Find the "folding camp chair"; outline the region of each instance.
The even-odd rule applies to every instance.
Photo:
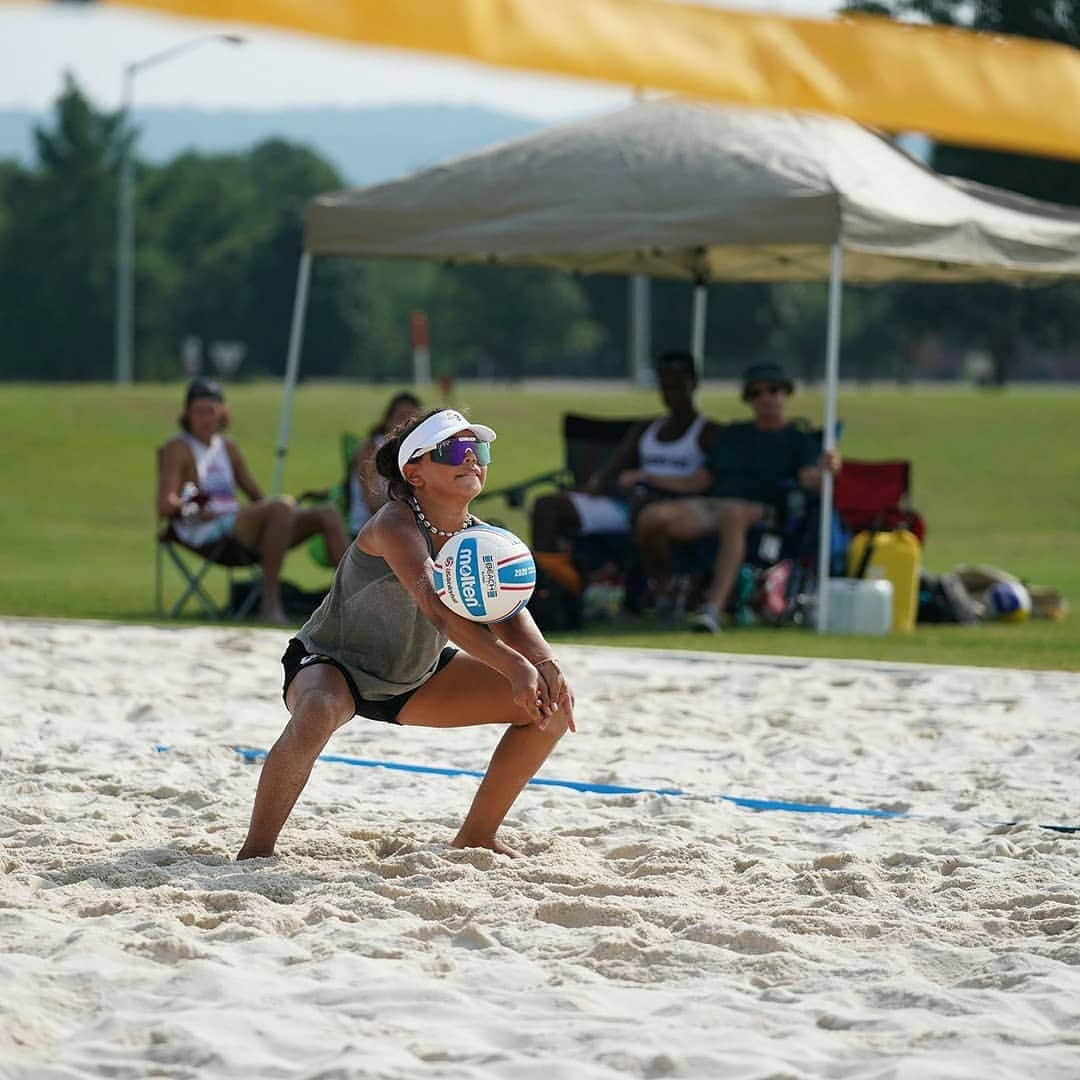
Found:
[[[332,487],[304,492],[296,499],[300,503],[330,503],[336,506],[345,522],[349,523],[353,496],[351,479],[354,456],[362,441],[360,437],[354,433],[346,431],[341,434],[340,441],[341,479]],[[307,549],[312,559],[319,565],[333,570],[335,567],[328,555],[324,536],[320,532],[307,541]]]
[[[909,528],[923,544],[925,536],[925,523],[921,515],[910,507],[911,461],[890,459],[877,461],[846,460],[834,483],[834,507],[846,529],[853,533],[867,530],[874,531]]]
[[[607,418],[568,413],[563,416],[562,431],[564,450],[564,465],[560,468],[531,477],[502,489],[484,493],[478,498],[502,496],[510,506],[522,507],[529,489],[542,485],[550,485],[561,491],[580,488],[609,462],[632,430],[646,422],[643,418]],[[585,578],[604,565],[613,564],[625,573],[636,556],[632,536],[625,532],[613,533],[594,533],[565,537],[571,549],[572,561]]]
[[[564,465],[531,476],[504,487],[483,492],[474,502],[501,497],[512,508],[523,508],[530,490],[543,487],[563,491],[582,487],[588,479],[608,463],[633,429],[643,423],[642,418],[607,418],[568,413],[562,419]],[[570,551],[571,576],[578,576],[578,585],[564,580],[561,589],[549,585],[542,560],[545,556],[538,554],[538,588],[530,608],[535,618],[549,629],[571,629],[581,624],[581,583],[602,567],[613,563],[628,579],[635,554],[632,536],[622,533],[564,536]]]
[[[259,556],[229,536],[202,547],[191,547],[176,536],[173,520],[168,520],[158,532],[156,547],[156,610],[158,617],[165,617],[164,583],[166,559],[176,570],[182,579],[182,593],[166,614],[170,618],[179,617],[190,600],[201,605],[202,614],[209,619],[244,619],[250,616],[261,599],[261,576],[258,572]],[[219,605],[208,592],[204,583],[210,571],[216,567],[224,568],[227,576],[228,588],[226,603]],[[241,589],[240,582],[234,581],[234,570],[247,567],[256,569]]]
[[[604,418],[568,413],[563,416],[562,429],[564,464],[560,467],[531,476],[508,486],[483,492],[473,502],[502,497],[510,507],[522,508],[530,490],[539,486],[552,486],[558,490],[566,490],[581,486],[610,459],[632,429],[643,422],[641,418]]]
[[[244,619],[252,613],[261,599],[261,577],[258,554],[246,548],[232,537],[225,537],[200,547],[188,546],[175,532],[175,518],[159,522],[155,540],[155,610],[158,617],[165,617],[165,566],[167,561],[180,575],[182,592],[166,614],[168,618],[179,618],[189,601],[199,603],[204,617],[214,620],[225,618]],[[217,566],[226,570],[228,588],[226,602],[219,605],[208,592],[205,583],[209,572]],[[253,568],[250,579],[243,582],[234,582],[234,569]],[[157,467],[160,475],[163,447],[157,450]]]

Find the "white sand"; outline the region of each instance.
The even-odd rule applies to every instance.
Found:
[[[767,660],[577,648],[561,650],[579,698],[579,735],[566,738],[543,772],[552,777],[918,811],[927,817],[892,820],[749,811],[715,799],[585,795],[562,789],[528,789],[507,821],[507,837],[532,855],[523,862],[445,847],[476,782],[321,763],[282,839],[279,858],[236,865],[259,767],[241,763],[229,745],[269,746],[283,724],[278,661],[285,633],[0,620],[0,1077],[531,1078],[1080,1077],[1080,837],[1043,830],[1035,822],[1080,823],[1080,677],[1066,674]],[[432,765],[483,768],[497,731],[417,732],[356,720],[334,738],[330,752]]]

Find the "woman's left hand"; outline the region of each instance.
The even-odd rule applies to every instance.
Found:
[[[573,717],[574,697],[557,662],[552,659],[546,659],[535,664],[541,677],[542,693],[546,698],[545,704],[549,707],[542,710],[545,714],[545,721],[550,712],[563,711],[567,717],[568,730],[576,732],[576,727]],[[542,721],[541,726],[547,726]]]

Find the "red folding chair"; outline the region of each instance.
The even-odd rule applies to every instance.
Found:
[[[865,461],[845,459],[841,470],[835,478],[833,504],[845,527],[853,533],[864,531],[884,531],[907,527],[923,544],[925,535],[925,523],[921,515],[910,506],[911,462],[906,460]]]

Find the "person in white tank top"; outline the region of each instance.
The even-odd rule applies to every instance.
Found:
[[[277,625],[289,624],[281,605],[280,572],[286,552],[318,532],[324,536],[327,550],[336,566],[348,544],[341,516],[333,506],[298,508],[289,497],[265,498],[234,440],[222,433],[229,420],[220,386],[211,380],[196,378],[186,389],[184,411],[179,419],[182,431],[167,441],[159,452],[159,472],[156,504],[159,517],[173,519],[173,531],[180,542],[211,556],[214,543],[230,537],[259,556],[263,577],[262,620]],[[242,505],[236,495],[237,487],[250,500]]]
[[[660,393],[667,410],[664,416],[633,429],[605,467],[588,479],[582,490],[556,493],[538,498],[531,509],[531,543],[539,565],[572,589],[581,585],[566,548],[566,538],[577,534],[630,533],[637,509],[654,497],[674,497],[681,493],[683,478],[697,474],[704,467],[707,448],[715,426],[697,412],[694,397],[698,381],[693,355],[683,350],[670,350],[659,354],[655,363]]]
[[[772,362],[757,362],[743,372],[742,398],[755,415],[751,423],[729,423],[712,445],[708,463],[681,486],[686,497],[677,501],[657,502],[645,508],[637,523],[636,538],[643,565],[653,584],[657,622],[678,623],[682,617],[681,604],[672,589],[672,545],[716,534],[718,545],[704,599],[690,622],[693,631],[717,633],[746,551],[746,534],[751,527],[766,519],[779,482],[796,483],[811,493],[820,490],[823,472],[836,473],[842,465],[836,449],[822,450],[785,418],[785,407],[794,385],[781,366]]]

